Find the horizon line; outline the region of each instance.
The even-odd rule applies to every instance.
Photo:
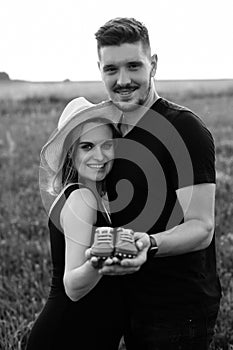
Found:
[[[38,81],[34,80],[14,79],[8,78],[10,79],[0,79],[0,83],[21,83],[19,82],[26,83],[40,83],[44,84],[49,83],[55,83],[53,84],[60,83],[103,83],[103,81],[101,80],[72,80],[68,79],[60,80],[44,80]],[[155,82],[174,82],[203,81],[229,81],[233,80],[233,78],[188,78],[182,79],[155,79]]]

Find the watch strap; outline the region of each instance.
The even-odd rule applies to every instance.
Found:
[[[156,239],[153,237],[155,236],[149,235],[150,242],[150,246],[148,250],[148,252],[154,255],[158,252],[158,247]]]

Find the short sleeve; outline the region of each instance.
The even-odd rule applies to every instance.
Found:
[[[213,137],[212,135],[204,123],[200,118],[190,111],[181,111],[177,116],[173,122],[175,128],[177,133],[174,135],[179,135],[179,137],[173,135],[171,142],[171,149],[176,149],[177,158],[173,160],[173,165],[170,170],[171,177],[173,185],[176,189],[192,185],[204,183],[216,183],[215,164],[215,147]]]

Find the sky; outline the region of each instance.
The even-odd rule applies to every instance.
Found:
[[[157,79],[222,79],[233,78],[233,0],[227,0],[110,0],[64,0],[0,0],[0,72],[7,72],[11,79],[20,79],[34,81],[61,81],[67,79],[74,81],[97,80],[101,79],[97,63],[96,40],[94,34],[102,25],[110,19],[117,17],[133,17],[142,22],[147,26],[149,32],[152,52],[158,55]]]

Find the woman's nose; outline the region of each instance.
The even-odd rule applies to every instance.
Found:
[[[94,150],[93,157],[95,159],[99,161],[103,160],[104,156],[103,152],[100,146],[96,146]]]

